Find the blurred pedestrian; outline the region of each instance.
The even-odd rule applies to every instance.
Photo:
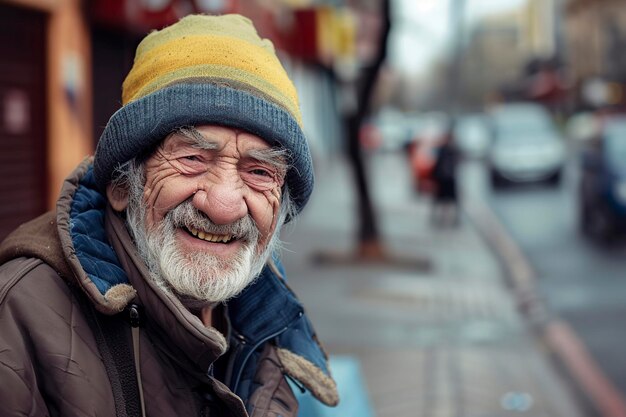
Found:
[[[438,148],[436,158],[432,172],[432,180],[434,184],[434,190],[432,212],[432,223],[436,226],[454,226],[458,225],[459,219],[459,214],[457,186],[457,169],[459,158],[459,153],[455,144],[454,131],[454,125],[452,121],[445,131],[441,144]]]
[[[300,303],[284,282],[284,272],[277,253],[279,229],[302,210],[313,190],[312,160],[303,132],[296,91],[268,40],[259,38],[249,19],[236,15],[190,16],[167,28],[149,34],[139,46],[133,66],[123,85],[122,106],[111,118],[100,139],[94,157],[86,160],[67,178],[55,210],[21,226],[0,245],[0,416],[227,416],[254,417],[297,416],[299,406],[286,378],[305,388],[326,405],[337,404],[337,392],[322,350]]]

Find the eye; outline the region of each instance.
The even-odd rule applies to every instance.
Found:
[[[256,168],[249,171],[251,174],[260,176],[271,177],[272,175],[268,170],[260,168]]]
[[[283,176],[277,167],[271,164],[252,159],[248,159],[241,162],[239,167],[242,180],[253,189],[261,192],[272,189],[278,186],[282,186]]]
[[[186,155],[184,154],[177,157],[173,165],[178,171],[185,175],[196,175],[201,173],[206,172],[207,168],[206,161],[203,155],[191,153]]]

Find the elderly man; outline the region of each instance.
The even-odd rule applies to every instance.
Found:
[[[0,246],[0,416],[295,416],[299,407],[290,386],[307,389],[324,404],[335,405],[339,399],[323,353],[300,303],[285,285],[283,269],[277,257],[278,229],[302,210],[313,188],[312,162],[302,130],[297,94],[268,40],[260,39],[249,20],[237,15],[186,17],[171,27],[149,34],[139,45],[133,67],[123,84],[123,107],[110,118],[92,159],[85,160],[65,182],[56,209],[20,227]]]

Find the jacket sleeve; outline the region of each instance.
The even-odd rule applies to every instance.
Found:
[[[74,301],[70,288],[50,266],[32,258],[18,258],[0,266],[0,417],[25,416],[39,417],[48,416],[78,417],[97,416],[115,416],[115,409],[111,386],[94,337],[79,307]]]
[[[248,401],[247,408],[251,417],[296,417],[298,413],[298,402],[285,377],[282,366],[276,352],[276,347],[268,343],[264,349],[258,364],[254,379],[254,383],[257,387]]]
[[[5,362],[3,357],[0,361],[0,381],[2,381],[2,385],[0,389],[0,415],[7,417],[27,416],[32,417],[42,417],[50,415],[40,392],[28,382],[27,372],[23,369],[16,368]]]
[[[7,293],[21,277],[23,270],[33,266],[33,261],[27,261],[19,260],[0,268],[0,415],[8,417],[19,416],[28,416],[37,417],[50,415],[43,397],[38,388],[35,367],[30,354],[32,347],[28,336],[21,327],[14,300]]]

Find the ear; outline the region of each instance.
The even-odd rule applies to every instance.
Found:
[[[110,184],[108,184],[106,190],[107,197],[109,202],[114,210],[121,212],[125,210],[128,205],[129,197],[128,190],[120,187],[114,187]]]

